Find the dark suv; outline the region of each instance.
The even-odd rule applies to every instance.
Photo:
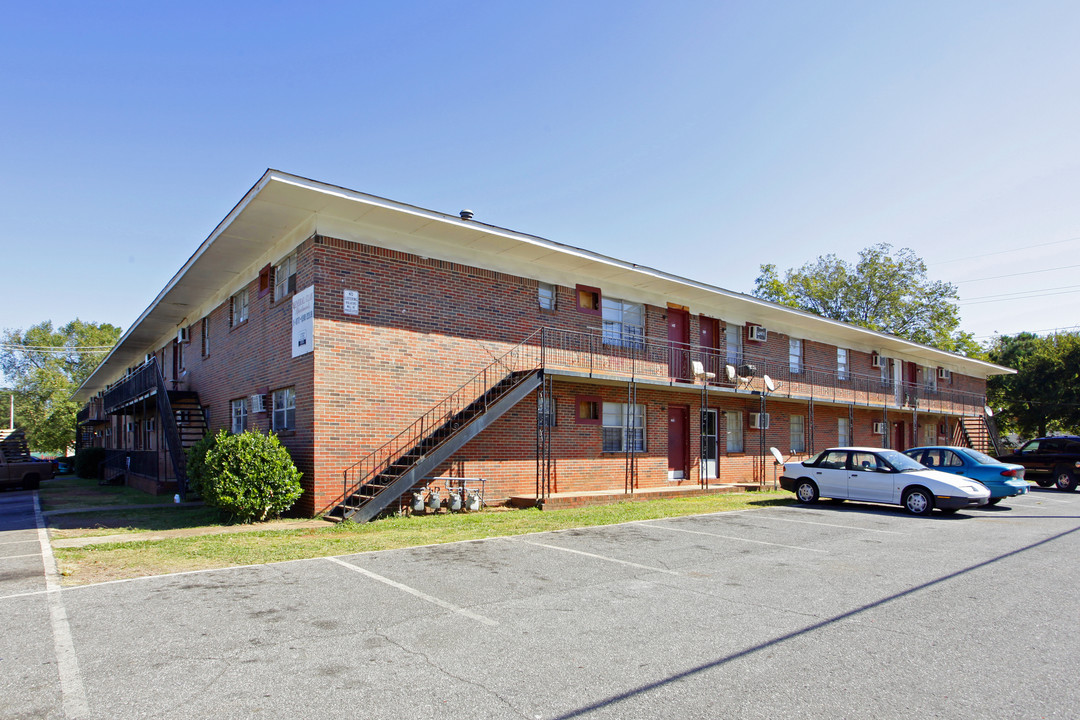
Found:
[[[1080,436],[1059,436],[1034,439],[1026,443],[1013,453],[1000,455],[997,459],[1002,462],[1019,464],[1025,467],[1025,477],[1036,482],[1041,487],[1056,486],[1059,490],[1072,491],[1076,489],[1080,475]]]

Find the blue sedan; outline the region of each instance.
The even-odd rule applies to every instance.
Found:
[[[1005,498],[1028,493],[1029,484],[1024,478],[1024,467],[1018,464],[1004,463],[981,452],[968,448],[949,446],[926,446],[905,450],[905,454],[928,468],[963,476],[977,481],[986,486],[991,492],[989,504],[993,505]]]

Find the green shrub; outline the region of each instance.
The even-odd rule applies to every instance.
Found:
[[[296,469],[286,448],[281,445],[277,436],[248,431],[238,435],[232,435],[221,430],[213,440],[213,446],[207,450],[199,488],[205,502],[230,514],[236,521],[247,523],[276,517],[291,507],[303,492],[299,482],[302,474]]]
[[[105,460],[106,454],[105,448],[97,447],[89,447],[78,451],[75,456],[74,463],[74,469],[79,478],[92,479],[98,477],[98,467],[101,462]]]
[[[217,437],[209,432],[197,442],[186,450],[186,458],[187,490],[189,495],[202,495],[202,487],[207,477],[206,456],[209,450],[216,446]]]

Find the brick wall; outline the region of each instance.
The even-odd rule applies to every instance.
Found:
[[[228,299],[209,314],[208,353],[201,356],[201,318],[193,318],[180,388],[196,390],[210,414],[211,430],[230,427],[230,400],[291,386],[296,390],[296,430],[279,434],[303,473],[305,490],[297,511],[310,514],[328,509],[341,495],[343,470],[391,438],[489,364],[544,326],[598,336],[600,316],[579,311],[575,287],[557,286],[555,311],[540,310],[535,280],[332,238],[312,237],[299,246],[297,289],[315,285],[315,352],[291,358],[291,295],[274,303],[272,291],[259,298],[257,277],[249,285],[249,320],[231,328]],[[626,403],[627,386],[557,378],[554,384],[558,422],[552,430],[555,493],[624,488],[626,454],[602,452],[602,426],[577,423],[574,397],[589,394],[608,402]],[[637,457],[636,487],[645,488],[699,481],[700,392],[638,384],[638,401],[646,407],[647,449]],[[437,474],[488,478],[488,500],[536,491],[536,402],[528,397],[457,454]],[[790,455],[790,415],[809,416],[805,402],[769,398],[770,429],[763,431],[749,429],[749,413],[759,411],[759,399],[728,387],[711,392],[709,407],[718,410],[719,482],[751,481],[762,431],[769,445]],[[688,406],[688,473],[682,481],[668,481],[668,405]],[[836,444],[837,418],[848,417],[848,407],[819,404],[815,409],[814,450]],[[771,332],[766,343],[747,342],[744,329],[744,348],[780,369],[788,363],[788,336]],[[854,409],[853,442],[880,447],[883,437],[871,434],[873,421],[882,419],[880,409]],[[669,308],[645,305],[645,337],[666,344]],[[803,363],[836,368],[836,347],[804,338]],[[726,411],[743,414],[744,452],[726,452]],[[870,354],[849,351],[849,372],[879,375],[870,365]],[[695,346],[701,339],[701,318],[690,308],[688,337]],[[344,313],[344,290],[359,292],[359,314]],[[269,431],[271,418],[269,412],[249,416],[249,427]],[[954,375],[953,387],[980,390],[983,382]],[[158,351],[167,376],[171,375],[173,343]],[[724,354],[723,318],[718,319],[716,346]],[[766,481],[771,479],[771,458],[765,464]],[[601,282],[582,279],[606,292]]]

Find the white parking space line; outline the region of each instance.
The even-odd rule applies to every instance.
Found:
[[[84,686],[79,669],[69,622],[60,588],[59,577],[40,506],[37,491],[33,498],[33,507],[43,562],[47,593],[47,600],[53,636],[65,718],[86,718],[90,713]]]
[[[764,519],[785,522],[814,525],[871,532],[886,534],[901,535],[908,534],[895,531],[890,531],[847,525],[836,524],[776,517],[760,514],[755,514],[751,516],[755,519]]]
[[[811,552],[828,553],[828,551],[821,549],[775,543],[719,534],[710,532],[698,531],[672,527],[655,523],[643,523],[643,526],[661,529],[676,532],[714,537],[729,540],[784,548]]]
[[[497,626],[498,622],[491,619],[427,594],[415,589],[360,567],[334,557],[328,557],[324,559],[347,568],[368,577],[453,612],[470,618],[489,626]]]
[[[629,566],[648,571],[680,576],[681,573],[664,568],[659,568],[591,553],[569,548],[526,540],[520,539],[516,541],[527,544],[579,555],[608,562]]]
[[[1024,496],[1036,502],[1045,502],[1063,504],[1072,504],[1072,501],[1049,497],[1045,497],[1042,493],[1035,495],[1029,494]],[[1009,498],[1009,500],[1015,500],[1015,498]]]
[[[39,543],[39,541],[36,537],[32,539],[26,540],[10,541],[0,542],[0,545],[27,544],[30,543]]]
[[[32,553],[28,554],[9,556],[0,556],[0,561],[20,558],[35,557],[40,557],[40,553]]]

